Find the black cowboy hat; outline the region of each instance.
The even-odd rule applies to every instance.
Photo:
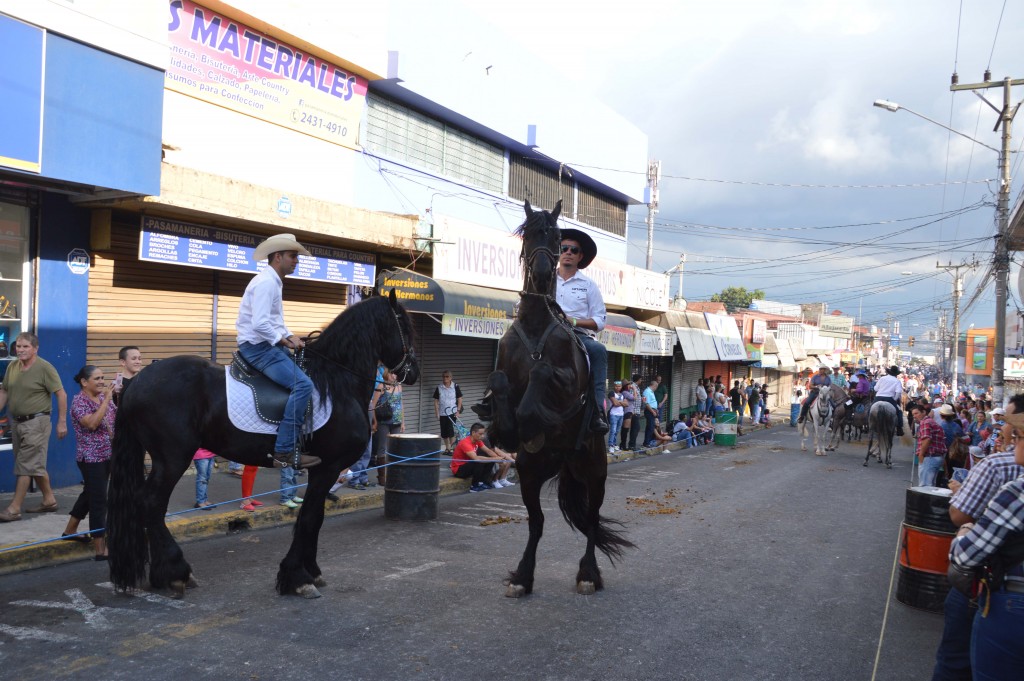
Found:
[[[887,373],[892,376],[898,376],[901,372],[898,366],[894,365],[888,369]]]
[[[586,233],[580,230],[573,228],[561,228],[561,240],[569,239],[578,242],[582,250],[582,257],[578,266],[579,269],[584,269],[593,261],[597,254],[597,246],[594,240]]]

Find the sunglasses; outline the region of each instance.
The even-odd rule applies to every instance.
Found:
[[[565,245],[560,245],[560,253],[564,254],[566,253],[570,253],[574,255],[578,255],[581,251],[580,247],[575,246]]]

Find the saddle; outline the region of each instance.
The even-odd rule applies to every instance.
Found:
[[[231,378],[248,387],[252,392],[256,412],[261,420],[278,426],[283,419],[287,402],[290,395],[290,391],[274,382],[249,364],[236,350],[233,354],[232,362],[229,368],[229,373]],[[303,421],[309,418],[312,408],[313,399],[309,401]]]

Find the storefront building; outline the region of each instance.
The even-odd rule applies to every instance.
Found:
[[[13,339],[24,330],[35,333],[40,339],[39,355],[56,366],[69,400],[81,390],[71,379],[86,362],[89,274],[94,264],[91,247],[92,215],[81,203],[102,195],[147,195],[159,192],[160,138],[164,50],[143,11],[106,19],[101,28],[80,19],[91,10],[46,3],[20,3],[16,7],[0,6],[0,57],[7,66],[0,81],[2,108],[0,131],[0,364],[13,360]],[[73,437],[57,440],[55,429],[49,445],[48,470],[55,487],[80,481]],[[13,489],[11,466],[0,466],[0,492]],[[0,451],[10,450],[10,426],[3,422]]]

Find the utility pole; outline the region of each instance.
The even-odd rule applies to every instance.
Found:
[[[654,219],[658,211],[659,201],[659,189],[658,187],[661,175],[661,161],[649,160],[647,176],[648,182],[649,199],[648,201],[646,269],[651,270],[653,266],[653,249]]]
[[[886,322],[884,342],[885,340],[885,357],[882,364],[891,366],[891,356],[892,350],[891,346],[892,338],[895,332],[893,321],[896,316],[894,312],[886,312],[885,315]]]
[[[1007,243],[1009,219],[1010,163],[1012,123],[1019,106],[1011,106],[1011,86],[1024,84],[1024,79],[1013,80],[1007,77],[1000,82],[991,83],[991,73],[986,70],[983,83],[959,85],[956,72],[952,77],[951,91],[971,90],[1000,116],[995,128],[1002,127],[1001,146],[999,153],[1000,186],[997,203],[997,227],[993,270],[996,290],[995,342],[992,373],[992,396],[994,405],[1001,408],[1004,404],[1004,378],[1006,315],[1009,260]],[[976,90],[1003,87],[1003,104],[1001,108],[994,105]]]
[[[946,371],[946,340],[947,336],[946,323],[946,310],[938,305],[932,308],[938,313],[937,326],[937,340],[939,351],[937,362],[940,370],[940,376]]]
[[[951,352],[951,387],[955,396],[957,395],[958,381],[959,335],[960,300],[963,290],[963,280],[960,274],[960,269],[974,269],[977,265],[976,261],[969,264],[964,263],[954,266],[950,264],[943,266],[937,262],[935,268],[953,272],[953,322]]]
[[[672,306],[678,309],[680,309],[684,300],[683,291],[683,280],[684,268],[686,261],[686,253],[681,253],[679,263],[675,268],[673,268],[678,275],[678,286],[677,295],[672,300]],[[671,273],[672,269],[668,272]]]

